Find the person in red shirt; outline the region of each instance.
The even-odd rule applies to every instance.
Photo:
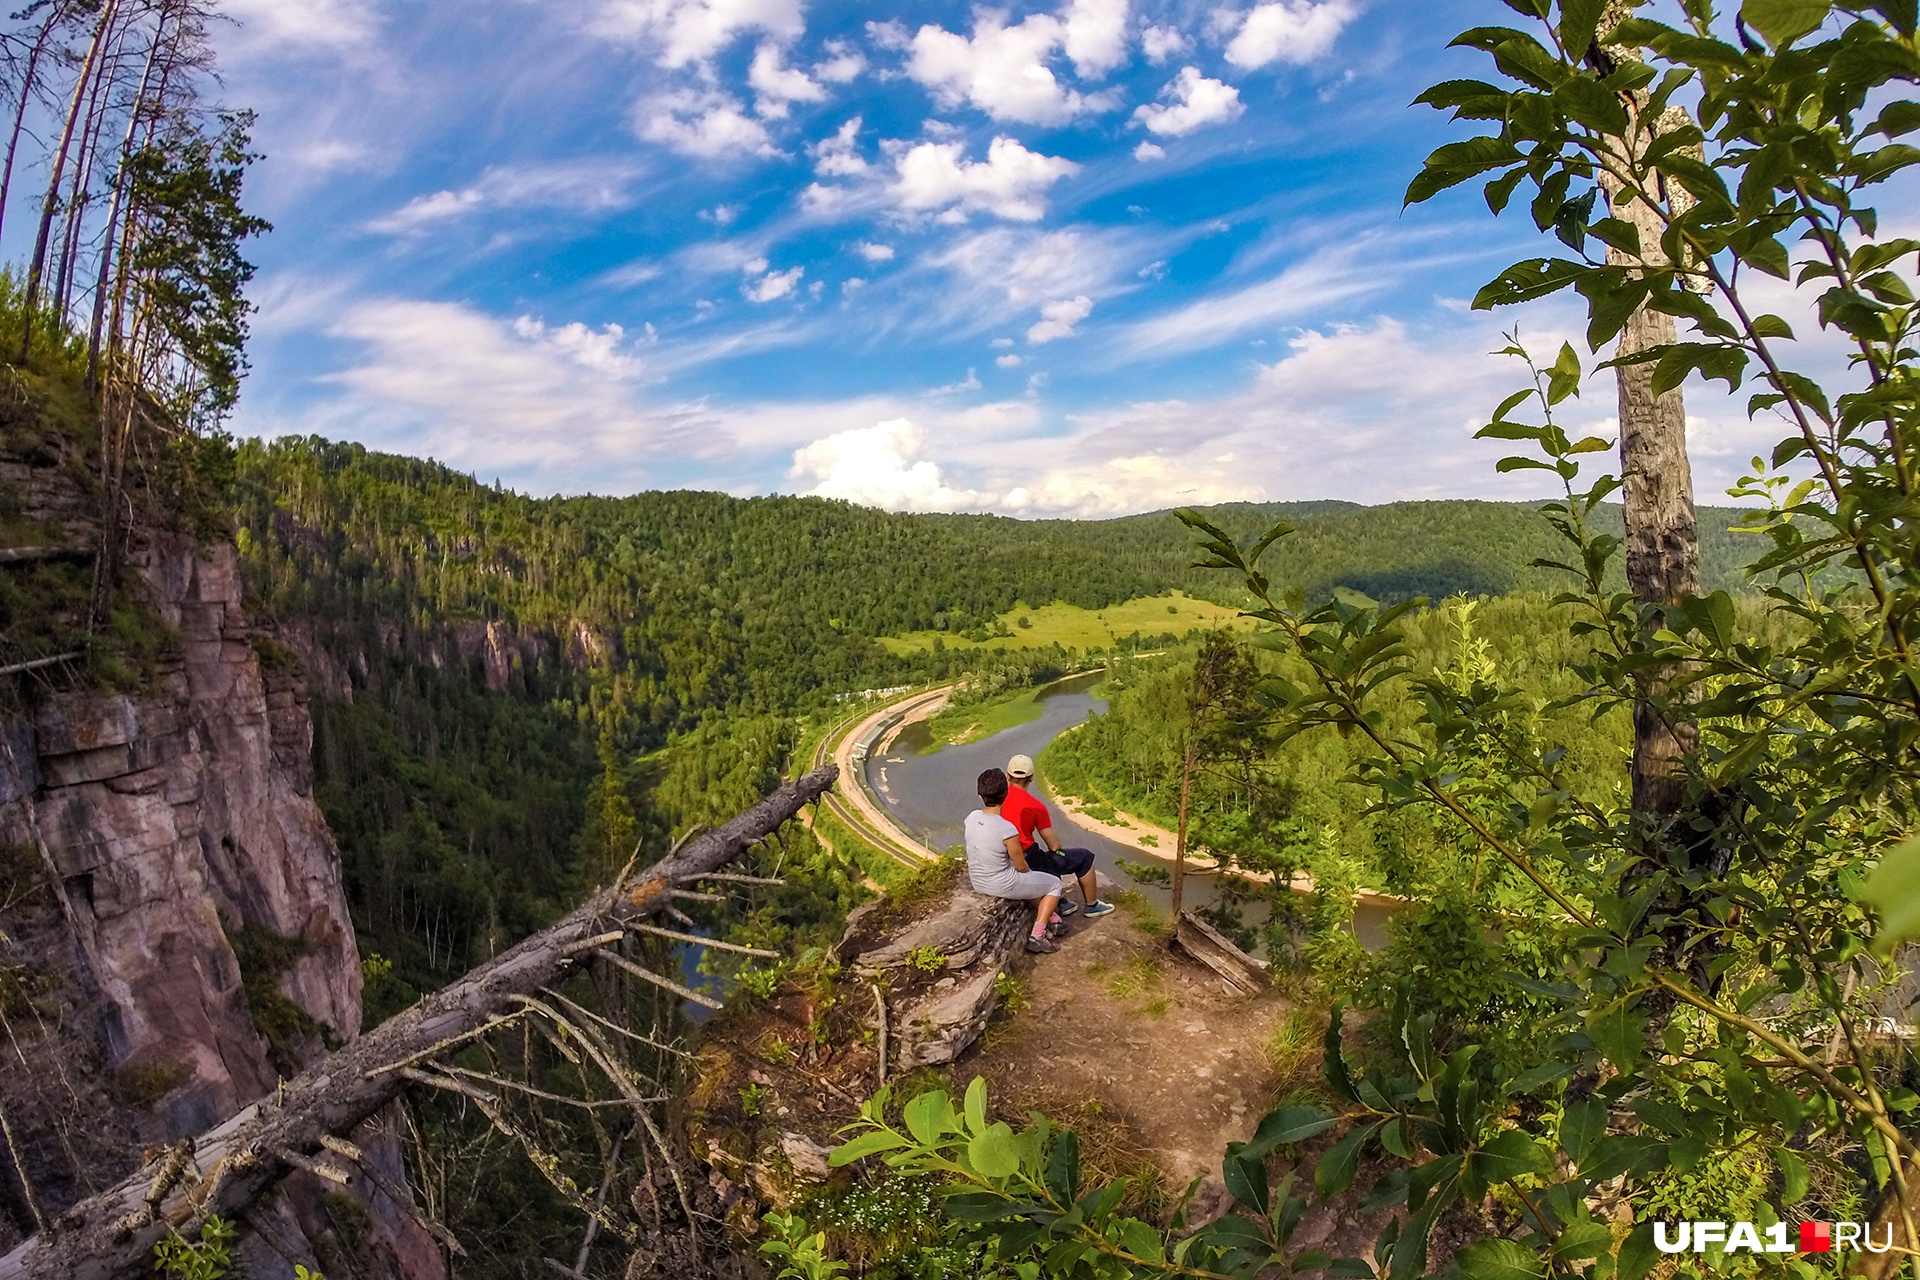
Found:
[[[1092,851],[1082,848],[1062,848],[1054,831],[1048,807],[1033,794],[1033,761],[1027,755],[1015,755],[1009,760],[1006,770],[1010,786],[1000,814],[1016,827],[1023,849],[1023,855],[1030,869],[1078,879],[1088,919],[1114,911],[1113,905],[1099,899]],[[1071,916],[1082,909],[1063,894],[1057,909],[1061,916]]]

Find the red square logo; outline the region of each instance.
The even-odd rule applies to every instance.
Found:
[[[1833,1228],[1831,1223],[1823,1222],[1801,1222],[1800,1227],[1800,1239],[1799,1248],[1801,1252],[1831,1252],[1833,1245]]]

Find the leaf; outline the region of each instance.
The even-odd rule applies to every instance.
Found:
[[[1788,1148],[1780,1147],[1774,1149],[1773,1155],[1777,1166],[1782,1174],[1783,1186],[1779,1203],[1783,1208],[1795,1205],[1806,1196],[1809,1185],[1809,1176],[1806,1163],[1798,1153]]]
[[[1477,1240],[1463,1249],[1455,1257],[1454,1264],[1467,1280],[1533,1280],[1546,1274],[1546,1265],[1533,1251],[1514,1241],[1498,1237]]]
[[[1590,1097],[1567,1103],[1560,1131],[1561,1147],[1578,1168],[1606,1129],[1608,1114],[1605,1104],[1597,1098]]]
[[[881,1152],[893,1150],[906,1145],[905,1141],[897,1134],[883,1129],[862,1134],[837,1148],[829,1156],[829,1164],[833,1167],[841,1167],[859,1159]]]
[[[1563,0],[1560,33],[1562,46],[1571,58],[1579,60],[1584,58],[1593,43],[1598,23],[1606,7],[1606,0]]]
[[[1642,1050],[1644,1017],[1629,1007],[1622,1006],[1589,1019],[1587,1030],[1597,1050],[1624,1073],[1630,1074],[1634,1069]]]
[[[1269,1188],[1264,1159],[1241,1153],[1227,1157],[1222,1166],[1223,1177],[1227,1190],[1238,1203],[1257,1209],[1263,1215],[1269,1210]]]
[[[1561,259],[1531,259],[1510,266],[1477,292],[1472,305],[1474,310],[1483,310],[1498,306],[1511,305],[1550,295],[1572,284],[1591,269],[1584,264]]]
[[[1338,1122],[1338,1115],[1318,1107],[1298,1105],[1276,1108],[1262,1119],[1246,1151],[1263,1155],[1279,1146],[1302,1141],[1323,1132]]]
[[[1067,1204],[1073,1203],[1079,1196],[1080,1158],[1079,1139],[1071,1129],[1059,1134],[1053,1144],[1049,1157],[1046,1175],[1046,1184],[1050,1193],[1058,1200]]]
[[[987,1177],[997,1179],[1010,1177],[1020,1169],[1019,1151],[1009,1126],[1003,1122],[996,1122],[971,1139],[968,1145],[968,1159],[974,1170]]]
[[[966,1124],[969,1132],[976,1135],[986,1130],[987,1088],[983,1077],[975,1076],[966,1092],[964,1102]]]
[[[1615,1280],[1640,1280],[1652,1270],[1661,1257],[1654,1238],[1654,1225],[1650,1220],[1635,1226],[1621,1244],[1616,1254]]]
[[[1524,1175],[1545,1173],[1552,1167],[1545,1151],[1527,1134],[1515,1128],[1502,1132],[1476,1152],[1470,1153],[1463,1168],[1462,1181],[1470,1198],[1477,1199],[1484,1195],[1486,1188]]]
[[[1379,1126],[1371,1124],[1363,1126],[1356,1126],[1322,1156],[1316,1167],[1314,1180],[1316,1193],[1324,1202],[1342,1193],[1351,1183],[1357,1170],[1360,1151],[1365,1142],[1372,1137]]]
[[[1345,1062],[1341,1042],[1344,1000],[1337,1001],[1331,1010],[1329,1025],[1323,1041],[1324,1055],[1324,1075],[1330,1086],[1342,1097],[1352,1101],[1358,1101],[1358,1093]]]
[[[917,1096],[909,1102],[903,1110],[903,1119],[914,1138],[923,1145],[932,1146],[945,1134],[944,1121],[951,1109],[950,1097],[943,1091],[934,1090]]]
[[[1920,838],[1913,838],[1884,851],[1877,864],[1857,893],[1858,900],[1875,908],[1880,915],[1880,928],[1875,939],[1875,948],[1884,953],[1897,943],[1920,936]]]
[[[1778,49],[1815,30],[1824,22],[1831,7],[1830,0],[1746,0],[1741,6],[1741,17],[1765,38],[1770,45]]]

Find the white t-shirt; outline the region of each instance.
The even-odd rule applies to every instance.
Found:
[[[1032,872],[1021,873],[1014,867],[1006,847],[1007,838],[1019,835],[1016,826],[1002,816],[979,809],[968,814],[964,822],[964,841],[970,882],[977,892],[996,897],[1027,899],[1058,891],[1059,879]]]

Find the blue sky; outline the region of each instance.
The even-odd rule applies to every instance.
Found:
[[[1498,448],[1470,437],[1518,371],[1490,353],[1513,322],[1546,351],[1579,328],[1564,303],[1490,317],[1462,301],[1509,260],[1546,250],[1523,217],[1493,221],[1472,191],[1403,213],[1399,197],[1429,148],[1457,135],[1440,114],[1407,105],[1431,81],[1478,70],[1475,55],[1443,48],[1454,32],[1506,12],[1491,0],[1064,0],[999,9],[955,3],[837,4],[814,0],[228,0],[239,23],[221,36],[229,99],[261,113],[250,203],[277,228],[258,244],[253,367],[234,426],[242,434],[316,433],[439,460],[526,491],[624,493],[660,487],[817,493],[898,509],[1099,516],[1230,499],[1521,497],[1539,481],[1494,475]],[[1745,424],[1722,396],[1690,399],[1698,490],[1711,502],[1774,432]],[[1612,396],[1597,383],[1574,418],[1604,431]]]

